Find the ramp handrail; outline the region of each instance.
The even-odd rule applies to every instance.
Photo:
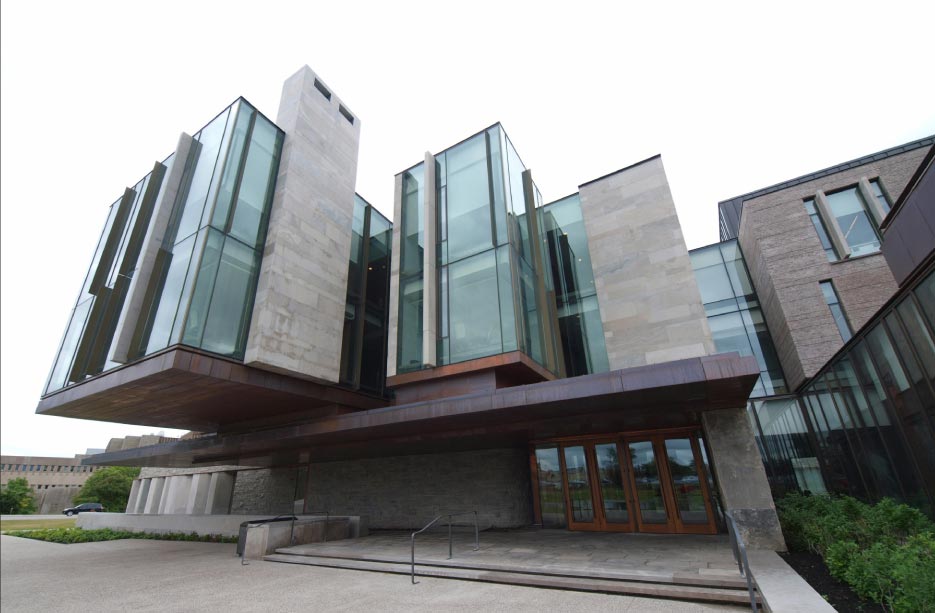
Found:
[[[755,613],[758,611],[754,582],[751,573],[745,544],[737,528],[735,520],[731,512],[725,512],[727,526],[734,558],[738,565],[740,573],[746,580],[752,611]]]
[[[474,551],[479,551],[479,533],[477,521],[477,510],[471,511],[443,514],[436,516],[421,529],[411,534],[411,580],[413,585],[417,584],[415,577],[415,548],[416,536],[429,529],[444,517],[448,517],[448,536],[449,552],[448,559],[452,559],[452,518],[467,515],[473,515],[474,532],[475,536]]]

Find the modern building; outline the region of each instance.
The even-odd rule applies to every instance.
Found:
[[[887,496],[916,506],[935,517],[935,389],[935,277],[932,273],[935,242],[935,206],[931,168],[935,138],[927,137],[756,191],[720,203],[721,243],[691,252],[718,351],[732,350],[757,357],[762,374],[748,407],[774,493],[795,489],[847,494],[874,501]]]
[[[747,405],[749,397],[792,393],[809,371],[792,375],[796,353],[768,337],[779,284],[759,287],[762,265],[740,255],[758,218],[748,198],[735,207],[743,212],[740,239],[689,256],[659,155],[582,184],[577,193],[547,204],[502,125],[496,124],[397,173],[392,224],[354,192],[360,119],[306,66],[286,81],[275,125],[241,98],[194,135],[182,134],[177,150],[114,203],[37,413],[199,430],[204,436],[148,448],[107,452],[92,462],[162,467],[165,473],[144,473],[127,508],[140,513],[164,508],[164,478],[177,481],[172,507],[203,509],[211,479],[195,477],[210,466],[250,466],[234,472],[230,507],[244,513],[281,513],[327,509],[334,514],[366,516],[374,529],[419,527],[440,510],[477,510],[486,526],[709,534],[723,529],[723,512],[732,512],[751,545],[779,549],[784,545]],[[728,293],[709,287],[721,273],[733,282]]]

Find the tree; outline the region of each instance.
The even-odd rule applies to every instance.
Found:
[[[100,502],[106,511],[115,512],[122,512],[126,508],[133,480],[139,475],[140,469],[136,467],[126,467],[115,466],[99,469],[90,476],[74,499],[75,504],[87,502]]]
[[[36,512],[36,503],[34,494],[26,478],[17,478],[9,481],[6,486],[0,489],[0,512],[12,514],[30,514]]]

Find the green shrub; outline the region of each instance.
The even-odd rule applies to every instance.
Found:
[[[811,551],[822,556],[831,574],[850,585],[857,595],[880,603],[898,612],[935,612],[935,525],[917,509],[886,498],[873,506],[849,497],[809,496],[790,494],[776,504],[787,545],[793,550]]]
[[[77,528],[54,528],[50,529],[11,531],[6,533],[7,535],[64,544],[83,543],[127,539],[139,539],[208,542],[223,543],[237,543],[237,538],[213,534],[205,535],[200,535],[194,532],[189,534],[181,533],[156,533],[134,532],[119,530],[113,530],[109,528],[88,530]]]

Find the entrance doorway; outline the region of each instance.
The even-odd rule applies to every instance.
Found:
[[[546,527],[566,527],[572,530],[712,534],[717,532],[711,497],[712,482],[702,439],[698,430],[640,433],[628,433],[538,442],[533,445],[531,459],[537,521]]]

